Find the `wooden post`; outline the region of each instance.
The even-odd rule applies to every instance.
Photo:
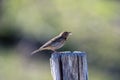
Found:
[[[88,80],[88,76],[87,63],[86,56],[85,52],[76,51],[72,52],[69,51],[65,52],[57,52],[52,54],[50,59],[51,71],[52,75],[54,80]]]

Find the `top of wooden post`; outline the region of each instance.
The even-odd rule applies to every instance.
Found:
[[[56,57],[67,55],[72,55],[70,56],[74,55],[81,56],[85,56],[87,54],[85,52],[77,51],[72,51],[74,52],[68,51],[65,51],[61,52],[54,52],[51,57],[52,59],[53,56]]]

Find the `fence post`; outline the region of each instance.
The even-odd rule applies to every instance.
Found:
[[[56,52],[52,54],[50,59],[51,71],[53,78],[53,80],[88,80],[88,74],[87,65],[86,54],[85,52],[75,51],[73,52],[67,51],[63,52]]]

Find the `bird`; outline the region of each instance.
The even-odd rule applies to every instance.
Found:
[[[51,50],[55,52],[56,52],[56,50],[61,48],[65,43],[68,38],[69,35],[72,35],[72,33],[67,31],[63,31],[65,32],[62,32],[57,36],[53,38],[47,42],[42,46],[38,49],[34,51],[31,53],[32,55],[38,52],[45,50]]]

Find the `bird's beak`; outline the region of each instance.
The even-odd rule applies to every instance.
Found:
[[[70,33],[69,31],[69,35],[72,35],[71,31]]]

